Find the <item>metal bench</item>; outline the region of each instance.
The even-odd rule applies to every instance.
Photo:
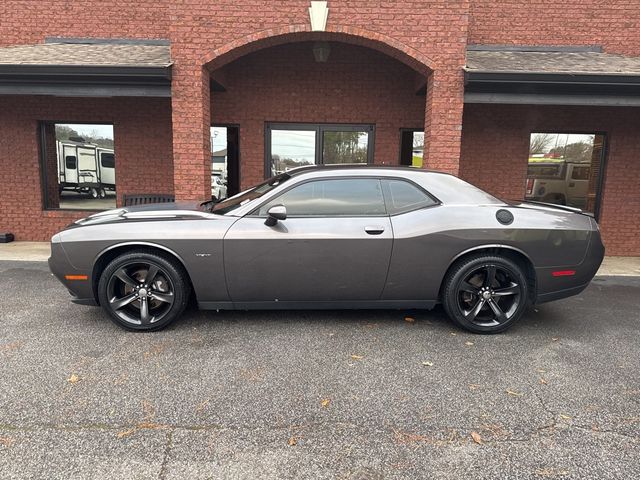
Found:
[[[123,197],[123,206],[131,206],[147,204],[158,203],[166,203],[175,202],[175,196],[171,194],[124,194]]]

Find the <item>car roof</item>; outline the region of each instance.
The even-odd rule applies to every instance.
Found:
[[[450,173],[413,167],[369,164],[344,164],[340,165],[314,165],[294,168],[286,172],[292,179],[337,177],[367,175],[394,178],[403,178],[414,182],[422,187],[441,202],[449,205],[460,204],[472,205],[485,204],[502,204],[503,202],[490,194]]]
[[[448,173],[430,169],[425,169],[408,166],[387,165],[379,164],[366,164],[352,163],[350,164],[334,164],[312,165],[308,165],[294,168],[285,172],[289,175],[292,176],[315,171],[321,171],[325,172],[335,170],[342,172],[350,170],[362,171],[362,169],[373,170],[385,170],[416,173],[418,172],[425,173],[430,173],[446,175],[451,175]]]

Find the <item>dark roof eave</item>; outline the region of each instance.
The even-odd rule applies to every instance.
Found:
[[[465,80],[465,84],[478,83],[491,83],[495,84],[504,83],[531,84],[566,84],[611,85],[631,85],[635,86],[640,85],[640,74],[618,73],[611,73],[599,74],[580,72],[545,72],[483,71],[471,70],[464,68]]]
[[[28,77],[70,77],[79,76],[86,77],[88,76],[106,79],[110,77],[115,78],[151,78],[171,80],[171,64],[160,66],[139,66],[105,65],[44,65],[22,64],[0,64],[0,75],[6,78],[15,76]]]

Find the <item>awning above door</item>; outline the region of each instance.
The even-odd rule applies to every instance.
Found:
[[[469,46],[467,52],[467,58],[465,68],[465,103],[579,105],[630,106],[640,106],[640,57],[606,54],[596,47],[515,47],[493,46]]]
[[[45,44],[16,46],[0,48],[0,94],[75,96],[90,96],[94,97],[125,96],[171,97],[171,62],[169,42],[165,40],[63,39],[48,39]]]

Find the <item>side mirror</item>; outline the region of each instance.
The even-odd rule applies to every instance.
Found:
[[[279,220],[285,220],[287,217],[287,213],[285,205],[275,205],[268,210],[267,213],[268,216],[264,223],[270,227],[275,226]]]

